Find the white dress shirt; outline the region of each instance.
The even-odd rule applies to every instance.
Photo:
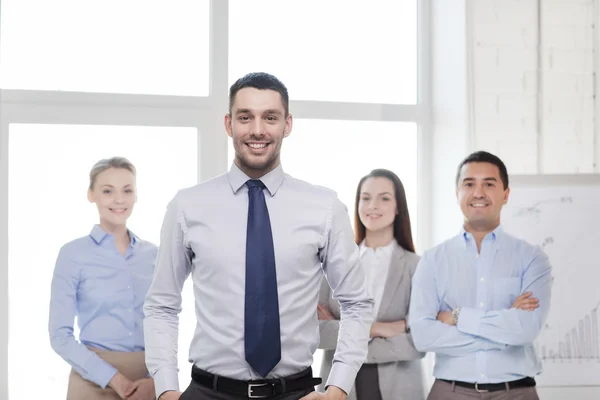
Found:
[[[360,260],[367,277],[367,284],[374,301],[373,315],[376,319],[380,307],[391,261],[396,242],[394,238],[388,245],[374,249],[366,246],[365,241],[360,244]]]
[[[169,204],[163,225],[154,279],[146,299],[144,324],[146,347],[146,363],[155,383],[157,397],[167,390],[179,390],[177,360],[178,315],[181,310],[181,291],[188,274],[192,275],[197,323],[189,354],[190,361],[201,369],[217,375],[243,380],[260,379],[259,375],[246,363],[244,351],[245,255],[248,208],[247,176],[234,164],[228,173],[179,192]],[[366,286],[364,272],[360,265],[358,246],[354,243],[352,230],[346,209],[333,191],[298,180],[284,173],[281,165],[259,179],[265,184],[265,199],[269,212],[274,244],[278,288],[281,334],[281,360],[268,376],[273,378],[288,376],[302,371],[311,366],[319,340],[319,328],[316,310],[320,286],[324,274],[342,308],[342,319],[338,346],[328,383],[350,392],[358,369],[366,358],[373,303]]]

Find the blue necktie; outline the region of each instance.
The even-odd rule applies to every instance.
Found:
[[[248,188],[249,202],[246,247],[245,319],[245,358],[255,371],[265,378],[281,359],[280,327],[277,283],[274,250],[270,220],[263,190],[264,184],[259,180],[248,180],[246,184]]]

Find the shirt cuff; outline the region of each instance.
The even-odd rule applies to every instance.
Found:
[[[480,309],[472,308],[461,308],[458,319],[457,327],[459,331],[473,335],[479,336],[480,334],[481,319],[485,316],[485,311]]]
[[[341,389],[348,394],[351,392],[357,373],[354,369],[347,365],[340,362],[334,362],[325,387],[331,386],[335,386]]]
[[[156,396],[157,400],[165,391],[179,391],[178,372],[177,368],[162,367],[153,376],[154,380]]]
[[[111,365],[101,359],[99,359],[97,364],[92,366],[89,370],[91,372],[89,377],[87,379],[99,385],[102,389],[106,389],[106,388],[114,376],[117,374],[118,370]]]

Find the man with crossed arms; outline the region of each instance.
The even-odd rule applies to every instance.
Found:
[[[507,203],[510,190],[506,167],[499,158],[489,153],[481,151],[470,155],[459,165],[456,181],[457,198],[464,216],[464,223],[459,234],[425,253],[421,259],[413,279],[409,316],[409,325],[417,350],[436,353],[434,374],[437,378],[427,400],[464,400],[478,398],[490,400],[512,399],[537,400],[534,376],[541,372],[541,364],[532,343],[544,325],[549,311],[551,292],[551,269],[547,257],[539,247],[531,245],[504,232],[500,223],[501,208]]]

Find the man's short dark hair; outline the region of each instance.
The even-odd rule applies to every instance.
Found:
[[[272,75],[264,72],[252,72],[240,78],[230,87],[229,98],[229,113],[231,113],[237,92],[244,88],[253,88],[261,90],[272,90],[278,92],[280,95],[285,112],[285,116],[287,116],[289,112],[289,95],[286,87],[279,79]]]
[[[456,178],[456,184],[458,187],[461,171],[463,166],[470,163],[489,163],[494,165],[498,167],[501,180],[502,180],[504,191],[509,187],[509,179],[507,169],[505,165],[502,160],[498,157],[488,152],[482,151],[477,151],[467,156],[460,164],[457,171]]]

